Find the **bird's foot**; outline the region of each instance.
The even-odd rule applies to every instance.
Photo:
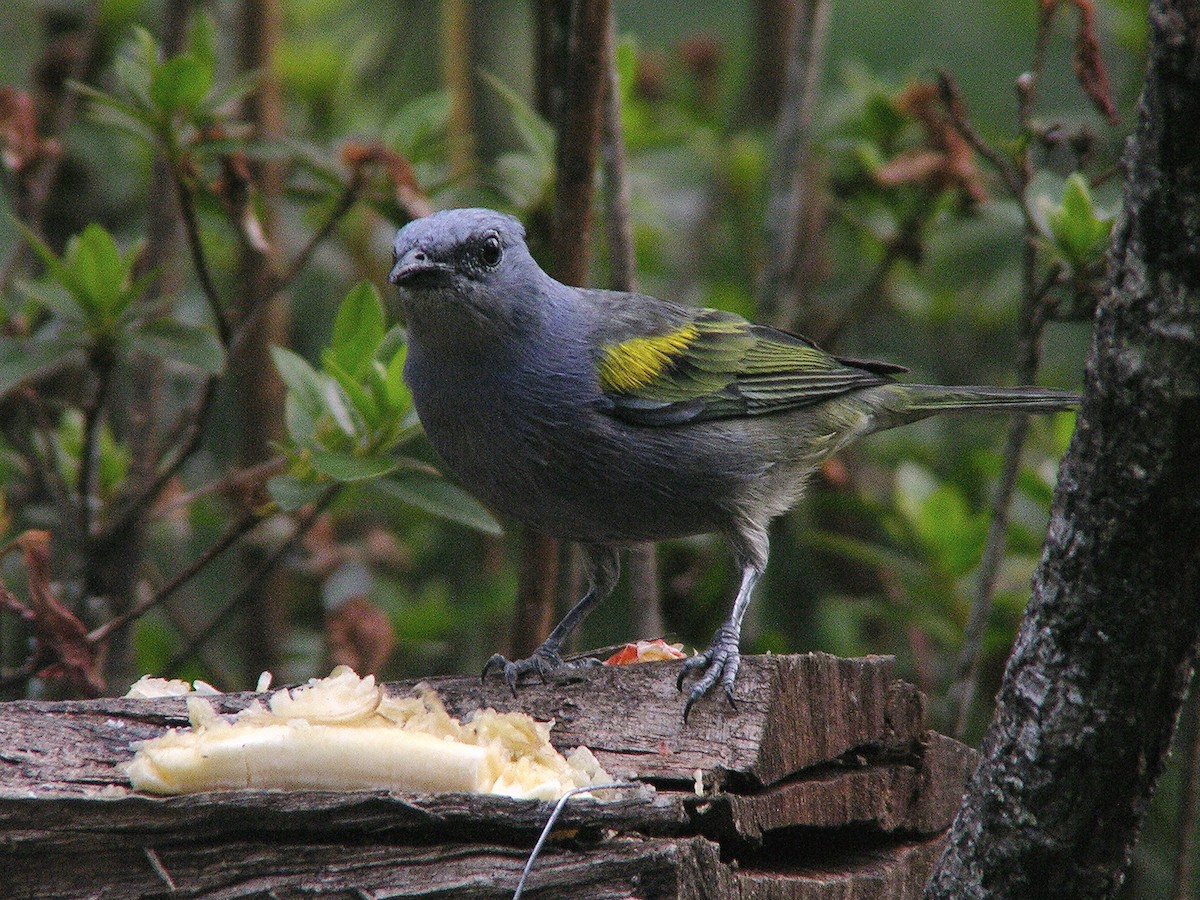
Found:
[[[727,626],[722,626],[716,633],[708,649],[701,654],[686,659],[677,678],[677,689],[682,691],[685,678],[692,671],[703,670],[703,674],[690,691],[684,710],[683,718],[685,723],[695,702],[705,695],[719,680],[731,707],[738,708],[733,691],[740,660],[738,636]]]
[[[528,658],[511,661],[499,653],[495,654],[486,662],[481,675],[481,682],[493,671],[502,671],[505,680],[515,697],[518,683],[523,676],[535,673],[544,683],[546,674],[555,670],[585,668],[600,665],[600,660],[585,658],[567,661],[562,659],[558,647],[548,643],[541,644]]]

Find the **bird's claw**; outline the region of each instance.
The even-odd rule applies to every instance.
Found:
[[[539,647],[527,658],[511,661],[499,653],[495,654],[486,662],[481,675],[481,682],[493,671],[501,671],[507,684],[515,697],[517,693],[517,685],[522,677],[529,674],[536,674],[541,681],[545,682],[547,673],[561,669],[583,668],[598,665],[600,661],[589,658],[567,661],[563,660],[557,649],[544,644]]]
[[[718,631],[708,649],[701,654],[685,659],[677,678],[677,689],[682,691],[685,678],[690,672],[703,669],[703,674],[690,691],[684,709],[683,718],[685,725],[693,705],[707,693],[719,680],[730,704],[736,711],[737,705],[733,691],[740,662],[738,639],[723,627]]]

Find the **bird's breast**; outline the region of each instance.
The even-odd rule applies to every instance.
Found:
[[[451,475],[493,511],[555,536],[597,543],[619,543],[673,537],[718,529],[728,510],[729,489],[735,480],[710,458],[711,445],[697,431],[634,427],[603,413],[600,392],[586,372],[575,371],[568,362],[532,367],[478,357],[449,366],[410,347],[406,373],[416,406],[430,441]]]

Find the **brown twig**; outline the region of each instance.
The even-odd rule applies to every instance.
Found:
[[[168,161],[194,269],[222,345],[227,351],[231,343],[230,326],[224,311],[224,306],[216,287],[203,249],[194,198],[180,167],[180,162],[172,152]]]
[[[288,460],[279,454],[254,466],[233,470],[219,478],[174,498],[162,508],[159,514],[165,516],[183,508],[203,497],[231,491],[246,491],[285,470],[288,465]]]
[[[298,253],[286,270],[272,281],[270,287],[271,293],[277,293],[287,288],[307,265],[316,250],[329,236],[341,220],[356,204],[363,186],[363,176],[361,170],[356,168],[353,172],[349,181],[335,202],[325,219]]]
[[[1024,208],[1024,191],[1025,187],[1020,169],[1014,164],[1013,160],[991,144],[980,134],[970,121],[965,110],[965,104],[957,85],[948,73],[941,70],[938,74],[938,85],[941,98],[951,123],[967,143],[996,170],[1008,190]]]
[[[205,381],[192,403],[178,415],[162,442],[163,454],[159,460],[156,476],[145,488],[126,500],[119,511],[105,528],[105,534],[117,534],[158,497],[163,488],[178,472],[199,447],[219,380],[219,376],[210,376]],[[265,295],[273,295],[288,286],[309,262],[316,249],[331,233],[344,216],[357,202],[362,186],[362,176],[356,171],[325,219],[284,272],[272,281]],[[228,351],[235,354],[256,317],[267,304],[264,300],[257,303],[229,336]],[[187,227],[188,215],[184,214],[185,230],[188,234],[193,260],[202,283],[204,279],[199,273],[208,271],[202,246],[193,240],[194,204],[189,203],[192,213],[192,227]],[[182,185],[176,180],[177,192]]]

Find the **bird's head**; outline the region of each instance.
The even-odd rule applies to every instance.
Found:
[[[523,225],[513,217],[489,209],[456,209],[437,212],[409,223],[398,232],[394,244],[394,265],[388,278],[398,289],[411,328],[450,329],[474,322],[490,327],[516,323],[534,313],[545,277],[528,252]]]

